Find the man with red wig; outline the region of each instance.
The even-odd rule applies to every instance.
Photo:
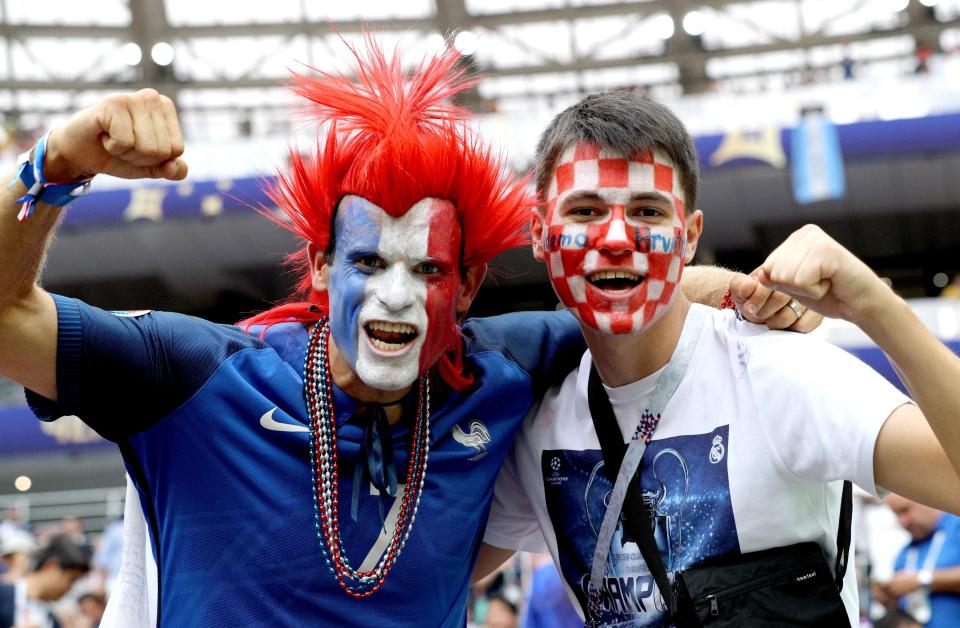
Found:
[[[469,574],[479,546],[496,474],[523,417],[550,381],[572,369],[584,348],[570,314],[517,314],[460,323],[494,255],[524,242],[523,225],[534,202],[523,181],[513,179],[469,127],[466,112],[449,104],[449,98],[469,84],[456,68],[456,54],[448,53],[407,74],[371,42],[366,60],[358,59],[355,82],[339,76],[295,77],[292,87],[311,102],[316,121],[329,124],[326,138],[312,159],[293,153],[291,166],[270,190],[289,227],[307,243],[298,260],[304,273],[298,299],[233,327],[163,312],[111,313],[43,291],[36,283],[42,256],[62,206],[96,173],[181,180],[186,174],[180,129],[172,102],[152,90],[112,97],[78,114],[27,154],[6,193],[0,247],[0,372],[27,387],[30,404],[44,420],[74,413],[119,445],[143,510],[157,568],[156,616],[149,622],[164,626],[315,625],[463,626]]]

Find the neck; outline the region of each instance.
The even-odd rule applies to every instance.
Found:
[[[678,343],[690,304],[679,290],[667,311],[647,327],[635,334],[619,335],[605,334],[581,324],[583,334],[602,380],[607,386],[616,387],[632,383],[657,371],[667,364]]]
[[[374,388],[362,381],[336,346],[331,335],[329,339],[329,360],[331,375],[335,384],[345,393],[361,403],[382,405],[388,421],[392,426],[403,418],[402,405],[398,403],[412,388],[412,384],[400,390],[385,391]]]

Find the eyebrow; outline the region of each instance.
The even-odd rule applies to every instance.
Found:
[[[673,199],[660,191],[650,191],[646,192],[638,192],[631,194],[628,203],[639,201],[648,201],[657,200],[673,204]],[[573,203],[585,201],[593,201],[606,202],[601,195],[596,192],[590,191],[575,191],[563,200],[563,204]]]

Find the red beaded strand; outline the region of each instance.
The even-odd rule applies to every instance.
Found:
[[[351,567],[344,553],[339,524],[338,503],[339,499],[336,448],[336,429],[328,354],[329,325],[322,319],[311,335],[305,366],[305,393],[311,425],[311,469],[315,508],[315,523],[326,561],[341,588],[352,597],[364,598],[379,590],[399,556],[412,530],[424,483],[429,449],[429,380],[426,375],[419,379],[418,410],[407,468],[407,480],[390,544],[372,571],[358,571]]]

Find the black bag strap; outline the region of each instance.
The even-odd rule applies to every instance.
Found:
[[[652,514],[643,504],[640,493],[639,472],[632,478],[623,506],[623,523],[625,531],[636,540],[642,555],[666,603],[671,616],[676,612],[671,585],[660,552],[653,535]],[[627,447],[624,442],[611,405],[595,365],[591,364],[588,386],[588,404],[603,456],[605,474],[614,485]],[[837,554],[834,573],[838,591],[842,591],[843,579],[848,563],[852,521],[852,483],[844,480],[837,537]]]
[[[842,591],[844,577],[848,564],[851,539],[852,517],[853,512],[852,485],[851,481],[844,481],[842,494],[840,514],[837,536],[837,554],[834,573],[838,591]]]
[[[591,372],[588,385],[588,402],[595,429],[599,439],[604,460],[604,470],[611,484],[615,484],[627,446],[624,442],[607,395],[595,366],[591,365]],[[640,495],[639,478],[636,474],[631,480],[623,509],[623,522],[625,531],[636,540],[642,555],[650,570],[658,587],[666,599],[670,591],[670,583],[659,550],[652,532],[652,514],[644,507]]]
[[[643,557],[672,615],[671,586],[660,552],[653,535],[652,513],[644,507],[640,497],[639,474],[635,474],[631,480],[623,508],[623,523],[625,531],[636,541]],[[592,364],[588,385],[588,405],[604,458],[604,471],[611,484],[615,484],[627,446],[624,442],[611,405],[595,365]]]

